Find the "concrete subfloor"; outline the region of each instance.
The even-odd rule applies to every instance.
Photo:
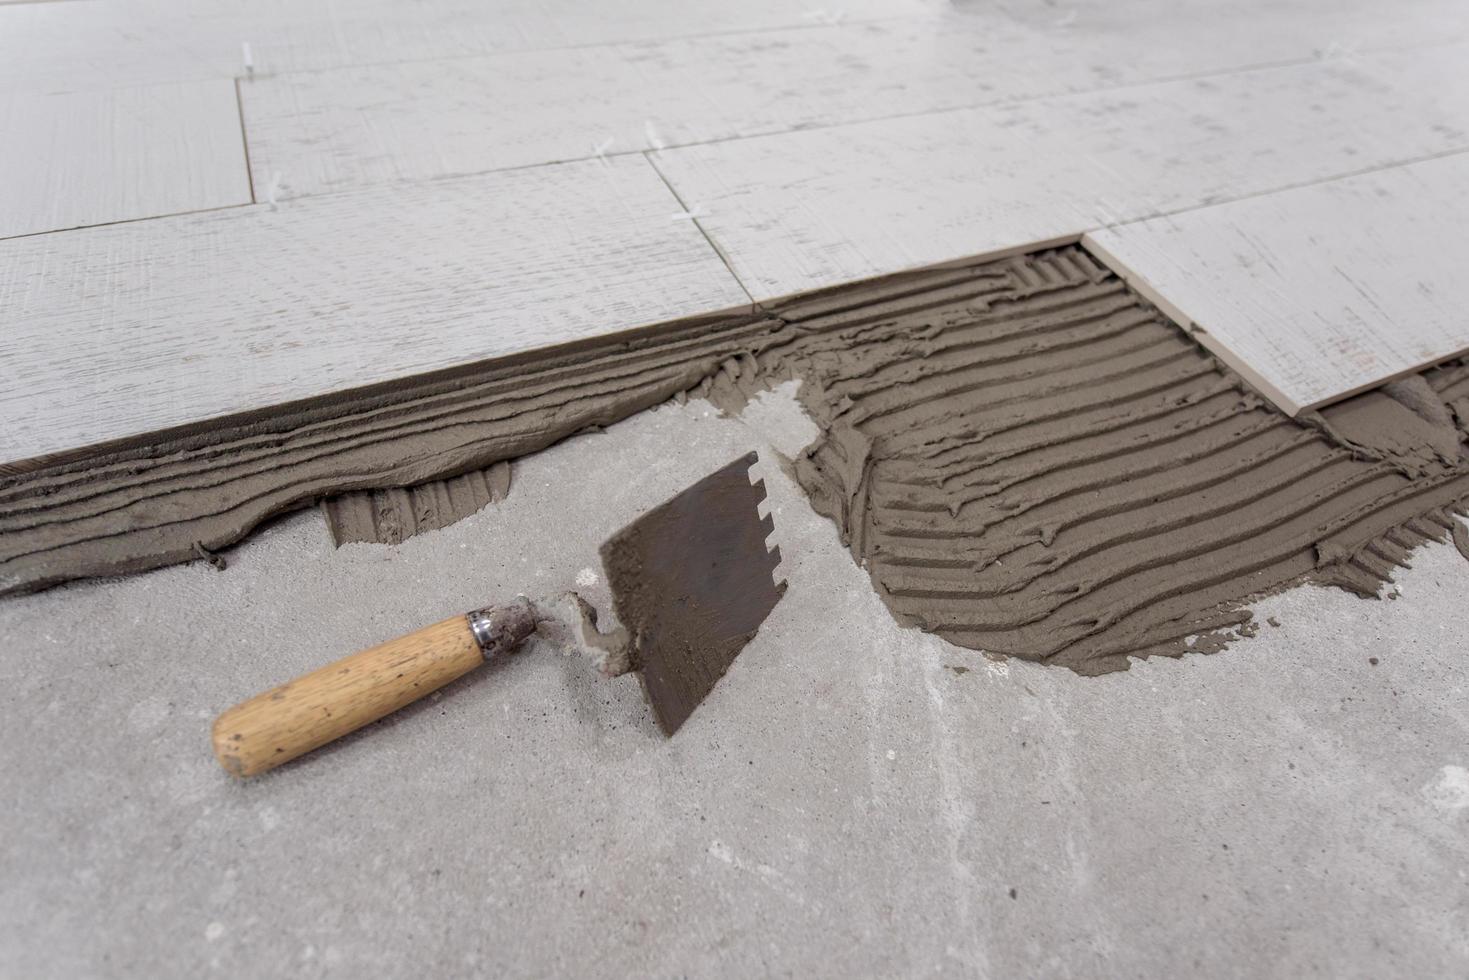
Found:
[[[518,462],[510,498],[457,525],[390,548],[361,544],[333,550],[317,513],[291,515],[228,554],[225,572],[201,563],[0,602],[0,746],[0,977],[561,976],[1462,976],[1469,972],[1469,714],[1464,667],[1469,566],[1450,545],[1422,549],[1394,601],[1364,601],[1334,590],[1300,589],[1257,604],[1261,634],[1220,655],[1145,662],[1101,679],[984,656],[895,625],[835,536],[777,465],[764,465],[790,592],[730,673],[675,739],[659,736],[633,679],[601,680],[575,660],[540,643],[333,747],[250,783],[226,777],[209,753],[209,721],[229,704],[345,653],[497,598],[578,588],[606,607],[596,548],[617,526],[743,451],[801,445],[807,425],[787,394],[767,396],[742,421],[717,417],[705,402],[665,407]]]

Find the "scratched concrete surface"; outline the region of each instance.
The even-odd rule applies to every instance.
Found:
[[[1257,608],[1282,624],[1221,655],[1145,663],[1098,680],[1021,663],[999,663],[895,626],[837,540],[776,466],[765,467],[791,591],[727,678],[674,740],[658,736],[633,679],[598,681],[583,665],[541,645],[447,688],[441,696],[264,779],[237,783],[218,770],[207,747],[210,718],[234,701],[354,649],[500,596],[555,591],[591,580],[599,541],[637,513],[745,450],[800,445],[803,424],[789,400],[774,396],[743,422],[715,417],[703,402],[664,408],[518,463],[511,497],[461,524],[390,549],[362,544],[334,551],[316,513],[290,516],[231,553],[224,573],[199,564],[0,602],[0,786],[0,977],[621,976],[1462,976],[1469,972],[1469,726],[1463,617],[1469,565],[1449,546],[1424,549],[1392,602],[1311,589],[1275,597]],[[585,592],[605,606],[601,579]]]

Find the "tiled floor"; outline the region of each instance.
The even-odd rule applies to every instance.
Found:
[[[355,6],[71,0],[0,5],[0,101],[8,207],[0,219],[0,370],[11,380],[1,464],[586,336],[938,262],[1068,240],[1101,227],[1469,150],[1468,26],[1452,1],[1254,4],[1247,12],[1204,5],[1078,4],[1044,17],[1034,10],[906,0],[855,0],[813,11],[780,4],[638,3],[614,17],[591,6],[429,3]],[[1387,316],[1375,328],[1412,330]]]

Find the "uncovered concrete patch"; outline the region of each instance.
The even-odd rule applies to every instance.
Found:
[[[332,546],[315,510],[289,516],[228,553],[224,573],[201,562],[0,601],[0,785],[0,976],[31,978],[515,976],[1462,976],[1469,972],[1465,893],[1466,837],[1462,611],[1469,566],[1450,546],[1427,545],[1399,578],[1403,598],[1380,603],[1310,586],[1263,599],[1256,613],[1280,622],[1222,656],[1136,663],[1130,673],[1088,678],[1015,660],[997,662],[895,623],[834,530],[778,466],[764,473],[790,590],[706,702],[672,740],[659,735],[632,677],[609,681],[541,643],[321,752],[243,785],[220,770],[209,748],[210,719],[241,698],[349,652],[497,598],[579,588],[605,611],[610,598],[594,553],[608,534],[737,454],[764,447],[746,426],[697,401],[639,414],[602,434],[571,439],[516,464],[517,492],[463,521],[394,546]],[[767,393],[759,422],[783,425]]]

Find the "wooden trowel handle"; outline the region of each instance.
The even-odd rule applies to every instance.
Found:
[[[215,722],[212,735],[214,751],[221,765],[234,776],[246,777],[265,772],[381,718],[451,682],[494,655],[515,648],[535,627],[534,614],[528,602],[453,617],[399,638],[346,657],[226,710]]]

